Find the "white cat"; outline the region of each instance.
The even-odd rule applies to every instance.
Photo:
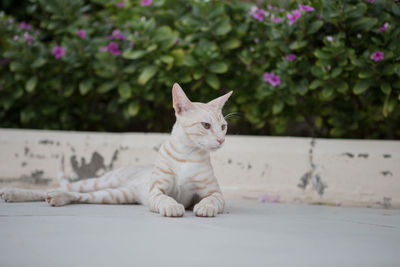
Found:
[[[46,200],[51,206],[60,206],[72,203],[90,203],[119,204],[138,203],[148,206],[151,211],[170,217],[179,217],[184,215],[185,209],[193,207],[194,214],[198,216],[211,217],[223,212],[225,202],[214,174],[210,159],[210,152],[217,150],[223,145],[227,129],[227,123],[222,113],[222,108],[232,93],[228,93],[207,103],[191,102],[179,85],[175,83],[172,90],[176,121],[170,137],[160,148],[154,165],[143,167],[128,167],[116,169],[98,178],[93,178],[68,184],[62,167],[58,175],[61,187],[58,191],[47,192],[40,190],[30,190],[11,188],[0,190],[0,197],[8,202]]]

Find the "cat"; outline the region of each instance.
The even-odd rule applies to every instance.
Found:
[[[30,190],[11,188],[0,190],[0,197],[7,202],[28,201],[46,201],[52,206],[61,206],[73,203],[120,204],[144,204],[153,212],[169,217],[182,217],[187,209],[193,209],[194,215],[202,217],[213,217],[224,211],[225,202],[210,161],[210,153],[222,147],[224,142],[227,129],[227,123],[222,113],[222,108],[231,95],[232,91],[207,103],[191,102],[179,85],[175,83],[172,88],[173,104],[176,120],[169,138],[160,148],[154,165],[140,167],[136,166],[120,168],[109,172],[100,177],[69,183],[64,172],[64,158],[60,157],[60,169],[58,175],[60,187],[57,191]]]

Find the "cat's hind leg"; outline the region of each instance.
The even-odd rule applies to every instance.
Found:
[[[137,199],[135,197],[135,191],[133,187],[126,187],[122,188],[110,188],[103,190],[86,193],[70,192],[60,191],[56,191],[47,193],[46,201],[52,206],[62,206],[67,204],[76,203],[104,204],[133,204],[137,203]]]
[[[7,202],[21,202],[40,201],[44,201],[46,198],[46,191],[42,190],[18,189],[20,188],[3,188],[5,189],[0,189],[0,198]]]

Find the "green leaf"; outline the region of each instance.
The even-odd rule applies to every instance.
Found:
[[[389,95],[390,94],[392,90],[391,85],[387,82],[383,82],[385,83],[382,83],[380,87],[383,93],[387,95]]]
[[[341,67],[336,67],[336,69],[335,67],[331,73],[331,77],[334,78],[335,78],[341,74],[343,70]]]
[[[165,56],[161,56],[160,59],[161,61],[169,65],[170,63],[171,65],[174,61],[174,57],[167,55],[163,55]]]
[[[216,36],[217,35],[224,35],[231,31],[232,27],[228,18],[226,18],[218,24],[214,32]]]
[[[369,78],[375,75],[374,74],[371,70],[362,70],[364,71],[360,71],[358,74],[358,76],[360,79],[364,79]]]
[[[317,58],[324,59],[330,59],[331,57],[331,55],[329,53],[321,51],[322,50],[316,50],[314,53],[314,54]]]
[[[308,34],[312,34],[318,31],[323,25],[323,21],[321,20],[316,20],[318,21],[314,21],[308,28],[307,34],[308,32]]]
[[[202,70],[197,70],[193,73],[193,77],[196,81],[197,80],[203,77],[204,73]]]
[[[171,54],[174,58],[175,66],[181,66],[183,64],[185,56],[183,49],[176,49],[172,51]]]
[[[128,109],[127,110],[128,116],[132,117],[137,115],[139,111],[140,106],[139,105],[138,103],[134,102],[133,102],[128,105]]]
[[[91,89],[93,85],[93,80],[91,79],[86,79],[88,80],[81,81],[79,84],[79,90],[81,94],[82,95],[86,95]]]
[[[337,85],[337,91],[341,93],[346,93],[349,87],[347,83],[348,82],[343,81],[345,80],[340,80]]]
[[[291,43],[289,47],[291,48],[289,49],[295,50],[305,47],[307,45],[307,41],[293,41],[295,42]]]
[[[277,101],[279,102],[275,102],[272,107],[272,111],[274,115],[278,114],[283,110],[284,106],[284,102],[282,101]]]
[[[189,67],[193,67],[197,65],[198,63],[196,59],[191,55],[187,55],[184,57],[183,64],[184,65]]]
[[[37,78],[36,76],[32,76],[26,83],[25,86],[26,91],[30,93],[34,91],[37,84],[38,79]]]
[[[99,87],[98,87],[97,91],[102,94],[106,93],[111,90],[115,88],[117,84],[117,81],[111,81],[109,82],[104,83]]]
[[[226,40],[223,44],[222,42],[222,48],[225,50],[230,50],[235,49],[241,46],[241,41],[238,39],[231,39],[227,41]]]
[[[220,81],[218,77],[214,74],[207,74],[205,78],[206,78],[206,83],[214,89],[219,89],[220,85]]]
[[[158,45],[156,44],[154,44],[150,46],[146,49],[146,52],[151,52],[157,49]]]
[[[396,71],[396,65],[394,64],[390,64],[386,65],[383,69],[383,72],[382,73],[387,76],[389,76],[395,73]]]
[[[40,57],[38,58],[33,62],[31,66],[33,67],[31,68],[38,68],[46,64],[46,62],[47,62],[45,58]]]
[[[20,71],[23,70],[24,66],[24,65],[18,62],[14,61],[12,61],[9,66],[11,71],[14,72]]]
[[[367,90],[370,84],[369,80],[359,80],[355,85],[353,89],[353,93],[357,95],[361,94]]]
[[[363,17],[359,19],[352,23],[353,29],[355,31],[368,31],[378,24],[378,19],[375,18]]]
[[[309,85],[309,87],[312,91],[313,90],[323,85],[323,81],[316,79]]]
[[[322,90],[321,95],[322,99],[324,100],[328,100],[334,95],[334,91],[332,87],[328,86],[330,87],[326,87]]]
[[[131,96],[132,91],[130,85],[126,82],[122,82],[118,87],[118,91],[121,98],[125,100],[130,98]]]
[[[228,71],[228,64],[224,62],[214,62],[209,65],[209,71],[213,73],[224,73]]]
[[[132,51],[123,53],[122,56],[123,58],[128,59],[137,59],[143,57],[147,52],[142,50],[138,50],[136,51]]]
[[[157,73],[158,67],[154,65],[150,66],[145,67],[141,73],[138,78],[138,82],[140,85],[144,85],[145,84]]]

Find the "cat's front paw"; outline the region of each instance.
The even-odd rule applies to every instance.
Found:
[[[210,203],[205,202],[201,202],[197,204],[194,207],[193,211],[196,216],[203,217],[215,217],[218,213],[218,207]]]
[[[163,204],[160,204],[159,208],[159,212],[162,216],[171,217],[181,217],[184,215],[185,211],[185,209],[183,205],[178,203],[167,203]]]
[[[6,202],[14,202],[19,201],[19,198],[18,189],[12,188],[5,188],[0,191],[0,198],[4,200]]]
[[[72,202],[73,198],[72,194],[68,192],[56,191],[52,192],[47,193],[46,201],[52,206],[54,207],[57,206],[62,206],[68,204]]]

